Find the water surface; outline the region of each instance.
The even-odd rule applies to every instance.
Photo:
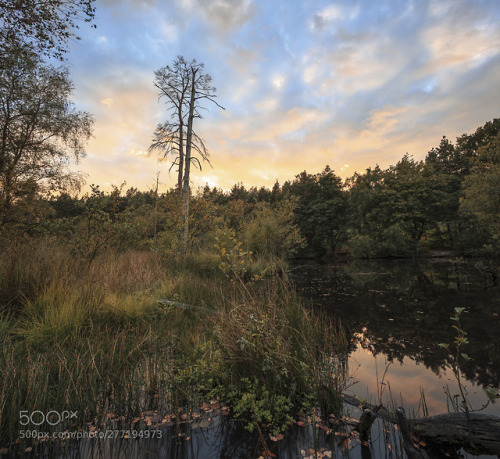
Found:
[[[424,260],[400,260],[360,261],[330,265],[317,265],[296,266],[292,271],[292,278],[300,294],[315,309],[322,309],[341,323],[346,331],[351,348],[349,364],[352,385],[348,391],[375,402],[392,400],[416,411],[424,398],[429,414],[445,413],[448,408],[444,387],[448,387],[452,396],[459,391],[456,379],[450,368],[452,361],[447,351],[438,344],[454,342],[456,334],[451,318],[456,307],[467,308],[461,317],[461,327],[468,332],[469,344],[463,345],[462,351],[470,356],[470,360],[461,364],[469,399],[474,408],[481,408],[487,399],[482,388],[500,386],[500,287],[491,271],[498,270],[491,261],[477,260],[428,259]],[[500,415],[500,402],[487,407],[488,412]]]

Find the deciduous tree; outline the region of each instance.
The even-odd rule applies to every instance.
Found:
[[[12,46],[29,45],[39,54],[56,57],[61,60],[67,51],[68,42],[72,37],[79,39],[75,34],[75,29],[78,29],[78,21],[91,22],[95,15],[94,0],[0,0],[0,51],[2,58]]]
[[[473,217],[489,234],[492,242],[498,250],[500,243],[500,134],[497,134],[490,142],[478,149],[474,167],[471,174],[465,179],[464,188],[464,197],[461,201],[460,208],[463,214]]]
[[[78,184],[78,176],[67,171],[66,167],[71,155],[77,160],[84,155],[84,144],[91,134],[93,119],[88,113],[76,111],[69,99],[73,88],[66,69],[43,64],[41,58],[28,45],[11,49],[7,65],[0,73],[0,223],[9,220],[12,206],[17,198],[16,193],[28,188],[33,192],[43,186],[63,188],[66,184]]]

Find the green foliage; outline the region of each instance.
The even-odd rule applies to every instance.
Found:
[[[0,145],[0,224],[13,221],[19,217],[15,211],[18,204],[22,207],[30,207],[36,200],[37,194],[44,191],[78,187],[82,178],[68,170],[67,165],[71,156],[77,160],[84,155],[84,144],[91,134],[93,119],[88,113],[75,111],[70,99],[73,87],[67,69],[54,67],[43,63],[40,57],[31,47],[17,43],[13,48],[7,49],[2,48],[0,80],[0,104],[3,114],[0,120],[0,129],[2,133],[2,141]],[[0,41],[4,36],[0,33]]]
[[[376,241],[373,240],[370,236],[357,234],[357,235],[351,237],[347,242],[346,246],[349,253],[352,257],[361,259],[366,258],[376,258],[379,254]]]
[[[356,174],[348,180],[349,230],[350,237],[347,247],[351,255],[356,257],[409,256],[418,254],[427,248],[452,248],[468,255],[480,255],[496,253],[499,249],[495,234],[497,227],[498,189],[495,151],[498,149],[496,137],[500,129],[500,120],[495,120],[484,125],[473,134],[460,136],[454,144],[444,137],[439,146],[429,152],[424,162],[417,162],[406,154],[396,165],[382,171],[379,167],[367,170],[365,174]],[[369,247],[371,241],[374,247]]]
[[[224,365],[226,369],[221,376],[220,383],[223,393],[242,414],[246,413],[250,429],[254,429],[264,422],[271,431],[277,433],[287,428],[292,414],[298,409],[309,413],[321,405],[338,416],[341,406],[340,397],[345,377],[342,364],[344,358],[345,344],[343,336],[327,319],[309,315],[285,283],[273,278],[265,290],[240,289],[240,302],[218,310],[215,330],[217,339],[225,356]],[[232,387],[228,394],[227,387]]]
[[[346,246],[351,257],[356,258],[375,258],[398,257],[410,257],[416,253],[416,242],[411,239],[401,224],[395,224],[382,230],[376,239],[368,235],[363,235],[359,234],[355,235],[348,240]]]
[[[296,254],[297,250],[305,246],[305,240],[301,237],[300,232],[294,220],[294,210],[296,207],[296,199],[287,199],[279,202],[275,207],[262,203],[256,206],[252,214],[252,218],[248,222],[244,224],[242,237],[246,247],[250,252],[268,257],[280,257],[287,258]]]
[[[84,269],[71,253],[68,246],[52,238],[39,239],[2,252],[0,271],[1,308],[0,317],[0,376],[5,383],[0,394],[0,428],[1,438],[8,442],[17,439],[19,410],[79,410],[82,424],[71,428],[89,428],[85,421],[105,422],[108,412],[128,420],[145,410],[155,408],[164,414],[171,413],[179,406],[191,406],[213,397],[223,397],[233,413],[243,416],[248,425],[276,433],[284,430],[299,410],[312,410],[319,405],[340,406],[339,399],[344,375],[342,369],[343,341],[327,321],[317,318],[303,307],[286,282],[276,279],[258,283],[229,282],[219,272],[217,256],[211,253],[175,257],[152,251],[128,250],[118,254],[111,247],[102,252]],[[170,298],[176,301],[201,306],[214,313],[162,307],[156,303],[158,298]],[[16,277],[4,278],[6,272],[12,272]],[[229,231],[228,241],[234,240],[234,232]],[[328,397],[321,390],[329,386]]]
[[[400,224],[394,224],[385,229],[382,233],[381,256],[398,257],[409,257],[416,253],[416,241],[410,237],[408,237],[408,232],[404,230],[404,225]]]
[[[242,250],[243,243],[237,240],[235,229],[224,227],[216,231],[214,248],[219,258],[219,268],[228,278],[232,277],[233,278],[244,279],[247,272],[247,267],[252,253]]]
[[[460,367],[463,362],[469,360],[469,356],[466,353],[462,352],[462,346],[469,343],[467,337],[467,333],[461,326],[461,315],[466,309],[462,307],[458,308],[455,308],[455,315],[449,318],[456,323],[452,327],[457,331],[453,343],[441,343],[438,345],[448,351],[451,358],[451,367],[457,381],[461,399],[460,402],[457,397],[451,395],[448,386],[445,389],[448,399],[455,411],[461,410],[467,413],[472,409],[467,398],[467,391],[461,380],[461,371]]]
[[[451,368],[458,384],[459,394],[452,395],[448,386],[445,387],[445,392],[449,403],[455,412],[463,411],[467,415],[472,411],[478,411],[472,407],[467,395],[467,389],[462,380],[462,366],[472,358],[464,351],[463,347],[469,344],[468,335],[467,331],[462,327],[461,317],[464,312],[469,312],[463,307],[455,307],[454,315],[449,318],[455,323],[452,326],[456,334],[452,343],[439,343],[439,346],[448,352],[451,362]],[[500,397],[498,390],[491,388],[486,388],[485,392],[488,398],[487,403],[482,406],[481,410],[485,408],[493,400]]]
[[[92,22],[95,16],[94,0],[55,0],[40,2],[34,9],[31,2],[24,0],[18,1],[14,4],[10,1],[1,0],[0,5],[0,11],[2,19],[2,28],[0,32],[0,43],[3,49],[11,47],[13,42],[29,45],[39,53],[62,60],[64,55],[67,51],[67,46],[70,39],[75,37],[75,32],[78,28],[78,21]]]
[[[285,395],[271,395],[268,390],[257,381],[252,381],[247,378],[242,378],[237,390],[230,391],[227,395],[228,400],[232,402],[235,417],[249,420],[245,427],[250,433],[264,425],[273,436],[285,431],[294,420],[292,416],[293,410],[293,405],[289,397]]]
[[[497,136],[491,139],[489,143],[479,148],[472,172],[465,180],[464,185],[464,196],[460,204],[460,209],[463,214],[472,218],[488,235],[488,239],[483,245],[483,247],[489,247],[490,251],[494,253],[500,249],[500,133]]]
[[[298,175],[292,183],[286,183],[283,187],[283,193],[292,195],[298,200],[294,211],[295,221],[300,230],[300,234],[306,239],[309,248],[320,254],[332,255],[341,245],[347,236],[346,215],[346,195],[343,190],[341,179],[332,172],[328,165],[322,172],[314,175],[308,174],[305,171]]]

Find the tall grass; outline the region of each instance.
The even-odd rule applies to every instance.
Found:
[[[133,250],[124,253],[106,252],[90,263],[79,263],[68,248],[53,239],[26,242],[3,250],[0,272],[0,378],[3,382],[0,392],[0,446],[6,446],[20,437],[19,412],[78,411],[76,424],[56,425],[57,429],[87,429],[89,423],[99,427],[109,419],[121,419],[125,424],[145,410],[155,409],[164,414],[212,396],[223,397],[234,406],[234,412],[246,417],[250,426],[260,419],[277,431],[297,412],[310,409],[321,403],[327,412],[338,409],[342,382],[342,361],[343,335],[333,325],[309,312],[303,307],[286,280],[278,278],[249,284],[229,279],[219,270],[217,257],[211,254],[200,254],[181,258],[175,255]],[[161,298],[204,307],[206,311],[165,308],[157,302]]]
[[[285,278],[276,277],[259,289],[248,290],[243,284],[235,291],[233,297],[220,302],[214,321],[215,336],[225,356],[224,363],[225,386],[234,388],[232,396],[242,415],[247,411],[257,420],[273,426],[275,432],[283,430],[290,415],[299,411],[311,411],[319,403],[324,414],[339,413],[341,406],[340,396],[345,378],[346,348],[345,337],[341,330],[325,317],[316,316],[304,308]]]

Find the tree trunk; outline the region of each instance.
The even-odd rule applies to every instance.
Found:
[[[0,195],[0,224],[6,224],[10,219],[10,214],[12,209],[13,193],[13,186],[12,181],[9,175],[5,174]]]
[[[468,413],[469,421],[465,413],[449,413],[416,419],[408,419],[409,430],[418,438],[423,439],[430,445],[440,446],[445,448],[452,446],[458,448],[463,447],[468,451],[474,454],[493,454],[500,455],[500,416],[477,413]],[[382,407],[376,414],[389,423],[399,424],[397,416]],[[343,402],[359,407],[360,401],[353,396],[343,395]],[[363,403],[367,408],[375,410],[377,406],[367,403]]]
[[[189,233],[189,209],[190,187],[190,175],[191,153],[192,135],[194,114],[196,95],[196,75],[197,69],[192,68],[192,74],[191,89],[189,109],[186,144],[184,163],[183,192],[182,214],[183,216],[183,233],[182,248],[183,254],[187,252]]]
[[[182,97],[179,107],[179,111],[178,115],[179,119],[179,129],[180,133],[179,138],[179,153],[178,176],[178,181],[177,186],[179,195],[182,196],[183,186],[184,159],[184,127],[182,115],[182,102],[183,98]]]

